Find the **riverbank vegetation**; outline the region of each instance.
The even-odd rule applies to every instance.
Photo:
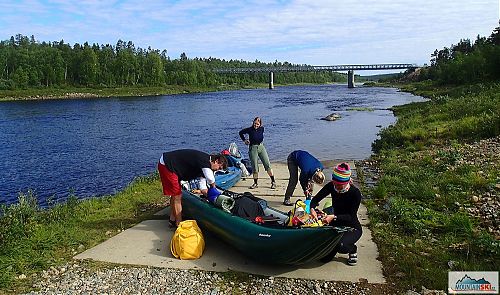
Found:
[[[377,162],[382,172],[376,187],[369,192],[371,199],[367,202],[374,237],[378,244],[386,274],[390,280],[404,289],[410,287],[420,291],[421,286],[446,290],[449,271],[497,271],[500,267],[500,225],[497,220],[500,207],[500,75],[496,72],[500,67],[500,31],[497,27],[489,38],[479,38],[472,47],[464,46],[469,43],[463,40],[450,50],[435,51],[432,65],[410,79],[419,81],[399,86],[404,90],[428,97],[430,101],[395,107],[394,111],[398,118],[397,124],[381,130],[379,139],[372,144],[375,154],[372,160]],[[496,69],[490,67],[496,60]],[[487,61],[475,63],[474,60]]]
[[[37,205],[35,196],[29,192],[20,195],[18,204],[0,207],[0,285],[0,293],[5,292],[19,293],[30,289],[33,282],[40,278],[42,271],[51,269],[72,260],[73,255],[98,244],[145,219],[155,219],[152,215],[161,209],[164,201],[159,180],[157,174],[150,177],[142,177],[137,179],[124,190],[113,196],[107,196],[80,201],[75,198],[70,198],[68,202],[56,206],[48,210],[43,210]]]
[[[142,95],[181,93],[185,91],[194,92],[200,89],[213,90],[243,88],[255,85],[262,85],[268,82],[268,73],[228,74],[217,74],[213,70],[218,68],[293,67],[301,66],[283,62],[264,63],[259,61],[249,62],[241,60],[228,60],[213,58],[189,58],[183,52],[178,59],[171,59],[165,50],[136,47],[132,41],[117,40],[116,45],[91,44],[87,43],[70,45],[63,41],[45,42],[38,42],[34,36],[29,37],[19,34],[0,42],[0,64],[4,65],[0,72],[0,98],[9,99],[22,98],[53,97],[70,93],[95,96],[121,96],[136,95],[134,89],[142,89]],[[345,74],[333,72],[286,72],[276,74],[274,80],[276,84],[316,83],[346,82]]]

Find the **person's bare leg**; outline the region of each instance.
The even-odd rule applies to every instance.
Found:
[[[169,202],[168,200],[169,205],[167,205],[171,208],[169,208],[170,213],[169,218],[171,221],[175,221],[175,210],[174,206],[173,197],[171,196],[169,196]]]
[[[171,209],[173,209],[173,216],[177,226],[179,225],[179,224],[182,220],[182,210],[181,195],[176,195],[178,196],[172,196],[172,203],[173,205]]]

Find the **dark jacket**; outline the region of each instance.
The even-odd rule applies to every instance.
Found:
[[[358,188],[351,184],[349,190],[344,193],[339,193],[335,191],[333,183],[331,181],[323,187],[313,198],[310,205],[314,209],[319,203],[322,200],[330,193],[332,200],[333,213],[337,218],[329,224],[333,226],[349,226],[357,229],[361,229],[361,225],[358,219],[357,214],[361,201],[362,197],[361,193]]]
[[[250,145],[257,145],[263,142],[263,137],[264,129],[263,125],[256,129],[253,126],[248,128],[242,129],[239,133],[240,138],[244,141],[245,139],[244,134],[248,134],[250,143]]]
[[[299,178],[299,181],[304,192],[307,188],[308,182],[311,180],[312,176],[316,173],[317,169],[323,170],[324,168],[320,161],[306,151],[300,150],[296,150],[291,153],[288,158],[289,161],[293,161],[301,170]]]

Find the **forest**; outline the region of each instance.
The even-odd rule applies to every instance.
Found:
[[[468,39],[462,39],[457,44],[453,44],[440,50],[435,50],[431,55],[431,66],[422,68],[419,76],[421,80],[431,80],[443,84],[457,85],[481,82],[496,81],[500,78],[500,26],[495,28],[489,37],[482,37],[478,35],[474,42]]]
[[[216,74],[212,70],[218,68],[241,67],[295,67],[300,66],[284,62],[263,63],[257,60],[253,62],[238,60],[227,60],[209,57],[205,58],[188,58],[186,54],[182,53],[179,58],[173,59],[169,57],[166,50],[136,47],[132,41],[126,41],[118,40],[115,46],[108,44],[104,45],[87,43],[81,44],[76,43],[72,46],[64,41],[44,42],[37,41],[33,35],[29,37],[17,33],[8,40],[0,41],[0,90],[9,90],[39,88],[82,87],[98,88],[115,87],[146,87],[172,85],[195,86],[215,86],[227,84],[232,84],[243,86],[255,83],[268,83],[268,73],[242,74]],[[282,84],[342,82],[346,81],[346,75],[334,72],[289,72],[275,75],[275,83]]]

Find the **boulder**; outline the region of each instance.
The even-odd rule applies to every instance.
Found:
[[[332,113],[325,117],[321,118],[321,120],[332,121],[334,121],[340,119],[341,117],[340,115],[336,113]]]

